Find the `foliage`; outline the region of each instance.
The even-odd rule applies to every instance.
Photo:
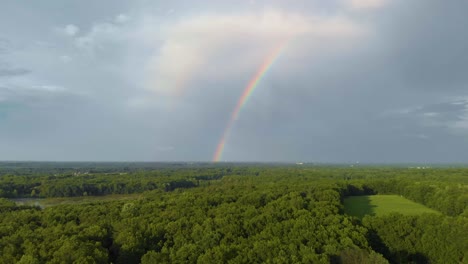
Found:
[[[105,195],[113,193],[141,193],[128,199],[86,200],[86,203],[62,204],[42,209],[37,207],[19,206],[6,199],[0,199],[0,263],[387,263],[387,259],[393,263],[463,263],[467,261],[468,229],[464,199],[467,193],[465,169],[435,169],[424,172],[397,168],[367,168],[272,166],[171,168],[135,171],[127,174],[102,172],[84,175],[55,174],[23,175],[0,175],[0,188],[5,196],[30,196],[32,187],[37,196],[82,196],[81,191],[91,195]],[[389,214],[358,218],[344,214],[343,202],[349,195],[367,195],[377,193],[394,193],[424,204],[441,211],[441,214],[423,214],[412,216]],[[457,201],[455,206],[437,201]]]

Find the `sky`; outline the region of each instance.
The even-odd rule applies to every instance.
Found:
[[[67,161],[211,161],[232,114],[246,87],[274,49],[281,43],[287,43],[245,103],[227,136],[221,161],[350,162],[390,163],[405,162],[435,163],[468,162],[468,0],[406,0],[197,0],[148,1],[143,0],[63,1],[28,1],[2,0],[0,11],[0,160]]]

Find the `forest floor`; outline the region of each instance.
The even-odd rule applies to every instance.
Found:
[[[439,214],[439,212],[407,199],[399,195],[372,195],[368,196],[353,196],[349,197],[344,200],[344,210],[346,214],[355,216],[362,219],[366,215],[372,215],[379,216],[390,213],[395,212],[407,215],[416,215],[424,213],[435,213]]]
[[[119,200],[135,200],[140,198],[142,194],[136,193],[138,194],[118,194],[99,196],[92,196],[70,197],[46,198],[25,198],[11,199],[18,205],[23,205],[38,206],[42,208],[46,208],[48,207],[66,204],[79,204],[101,202]]]

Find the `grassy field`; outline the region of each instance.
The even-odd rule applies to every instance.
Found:
[[[369,196],[353,196],[349,197],[344,200],[344,209],[346,214],[352,215],[361,218],[365,215],[375,215],[377,216],[387,214],[393,212],[398,212],[402,214],[409,215],[415,215],[425,213],[440,213],[436,211],[426,207],[423,205],[416,203],[398,195],[373,195]]]

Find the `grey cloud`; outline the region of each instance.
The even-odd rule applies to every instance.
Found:
[[[379,37],[379,45],[384,48],[383,52],[387,54],[386,61],[382,68],[392,70],[399,81],[410,89],[446,91],[466,91],[468,79],[465,69],[468,68],[468,33],[466,29],[468,18],[465,11],[468,10],[468,2],[460,0],[446,2],[434,0],[418,0],[416,1],[393,1],[388,10],[378,14],[378,22],[375,26],[376,33]]]
[[[50,85],[36,85],[30,86],[9,85],[5,86],[0,86],[0,103],[11,103],[17,105],[17,106],[37,108],[46,108],[52,106],[66,106],[67,104],[85,100],[86,96],[66,89],[62,87]]]
[[[0,37],[0,54],[3,54],[7,52],[7,48],[9,44],[9,41],[6,39]]]
[[[31,73],[31,71],[27,69],[23,68],[12,67],[9,63],[5,62],[4,56],[0,57],[0,77],[8,77],[25,75]],[[9,40],[8,39],[0,38],[0,55],[7,55],[12,52],[11,51],[11,44]]]
[[[465,111],[468,106],[468,102],[466,101],[458,100],[456,101],[444,102],[422,106],[417,111],[416,109],[415,114],[423,115],[428,117],[444,119],[445,120],[449,120],[458,116],[464,111]]]
[[[63,30],[65,34],[69,35],[70,36],[74,36],[80,31],[79,27],[76,27],[78,26],[71,24],[67,24],[69,25],[65,26]]]
[[[447,102],[432,105],[424,106],[418,113],[424,117],[423,120],[424,124],[430,126],[438,126],[446,128],[455,133],[464,135],[468,135],[468,101],[458,100],[457,101]]]
[[[32,7],[9,0],[6,6],[18,15],[27,11],[35,14],[28,22],[18,26],[16,32],[0,27],[16,43],[41,41],[55,44],[49,47],[27,47],[7,59],[33,71],[11,79],[0,90],[0,159],[133,160],[210,160],[238,100],[264,58],[260,51],[270,50],[266,45],[250,51],[251,39],[234,38],[208,58],[201,70],[191,78],[181,74],[175,81],[186,81],[184,91],[176,96],[154,93],[145,86],[145,76],[157,72],[144,72],[149,58],[159,53],[170,36],[161,33],[161,24],[167,30],[179,22],[208,13],[219,15],[237,13],[262,14],[263,10],[276,8],[285,14],[297,13],[306,17],[345,14],[346,19],[369,30],[369,34],[355,41],[318,40],[299,37],[265,75],[242,110],[229,135],[223,159],[248,161],[397,162],[455,162],[467,156],[468,142],[463,139],[468,131],[466,78],[468,38],[464,29],[468,26],[466,1],[388,1],[389,5],[380,9],[347,12],[337,1],[299,1],[292,3],[278,0],[262,5],[247,5],[210,0],[201,2],[197,8],[178,1],[159,3],[119,1],[115,5],[105,1],[87,6],[76,0],[66,7],[48,3],[31,3]],[[79,34],[69,38],[46,32],[58,26],[72,24],[80,28]],[[127,14],[131,19],[124,23],[115,21],[119,14]],[[250,67],[235,69],[247,59]],[[76,38],[82,38],[83,48],[76,47]],[[179,47],[187,44],[176,38],[173,43]],[[152,23],[138,24],[149,17],[155,18]],[[65,63],[60,60],[61,55],[74,58]],[[54,84],[67,88],[62,90],[43,84]],[[0,21],[13,19],[11,15],[5,14]],[[173,64],[183,63],[184,53]]]
[[[24,75],[28,74],[32,71],[26,69],[20,68],[0,68],[0,77],[7,77]]]
[[[393,122],[397,121],[400,125],[398,130],[410,132],[412,128],[412,134],[407,134],[426,139],[432,138],[430,134],[435,133],[439,135],[445,134],[446,141],[450,138],[457,138],[463,142],[463,137],[468,135],[468,101],[465,99],[458,99],[456,100],[452,100],[411,107],[408,108],[403,111],[393,111],[384,118],[382,120]]]

